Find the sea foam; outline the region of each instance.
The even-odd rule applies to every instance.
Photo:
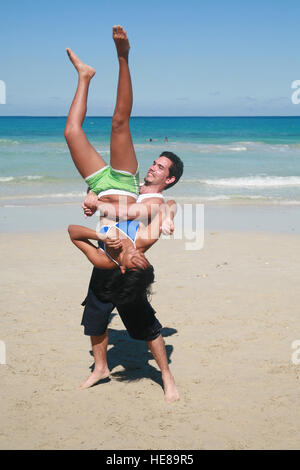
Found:
[[[300,177],[296,176],[251,176],[247,177],[226,178],[199,180],[202,184],[217,186],[221,186],[245,188],[250,187],[272,187],[295,186],[300,186]]]

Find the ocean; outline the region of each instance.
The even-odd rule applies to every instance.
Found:
[[[142,179],[153,160],[164,150],[169,150],[180,156],[184,163],[184,174],[179,183],[165,193],[168,198],[175,198],[180,203],[202,203],[208,205],[233,207],[238,204],[265,207],[300,207],[300,117],[132,117],[131,129]],[[64,205],[73,206],[80,212],[80,204],[86,192],[86,185],[74,166],[64,136],[65,117],[0,117],[0,196],[1,226],[9,221],[11,229],[19,223],[20,217],[25,224],[28,216],[22,218],[22,214],[36,214],[34,218],[47,227],[48,215],[41,219],[45,207],[51,208],[52,220],[59,217],[62,222],[65,216]],[[109,161],[109,146],[111,117],[87,117],[83,126],[89,139],[105,160]]]
[[[186,200],[207,203],[230,202],[285,204],[300,204],[300,117],[132,117],[131,122],[131,130],[142,177],[153,160],[164,150],[172,151],[181,157],[184,162],[185,168],[181,181],[167,192],[167,196]],[[0,207],[9,206],[63,204],[81,199],[87,187],[73,165],[64,137],[65,117],[0,117]],[[84,126],[85,132],[92,143],[105,159],[109,160],[109,145],[111,117],[87,117]]]

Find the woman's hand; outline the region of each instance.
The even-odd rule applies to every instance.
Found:
[[[98,239],[105,243],[107,246],[107,247],[111,248],[115,250],[118,250],[122,248],[122,243],[120,238],[118,237],[109,235],[109,234],[96,231],[96,235]]]
[[[108,235],[106,238],[106,240],[104,242],[107,246],[108,247],[115,250],[119,250],[122,248],[122,244],[121,239],[117,237],[113,237]]]

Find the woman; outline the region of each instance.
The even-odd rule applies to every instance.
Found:
[[[65,136],[75,165],[81,175],[86,181],[92,191],[97,194],[100,202],[118,207],[121,199],[123,206],[135,203],[139,193],[139,182],[138,165],[130,133],[129,122],[132,106],[132,88],[130,74],[128,65],[129,43],[126,32],[121,26],[114,26],[113,31],[113,37],[116,47],[119,63],[119,76],[116,106],[113,114],[110,147],[110,167],[88,140],[82,128],[86,112],[89,85],[92,78],[95,74],[95,70],[82,62],[71,50],[67,49],[68,56],[78,72],[78,84],[75,96],[70,109],[65,129]],[[137,288],[146,290],[154,279],[153,269],[143,253],[159,238],[163,218],[170,203],[162,206],[150,224],[146,227],[142,222],[134,220],[115,223],[111,219],[101,220],[102,226],[99,232],[84,227],[71,225],[69,231],[71,239],[78,248],[85,253],[94,266],[104,269],[113,269],[109,291],[113,288],[116,296],[116,303],[124,302]],[[89,240],[99,240],[99,248],[92,244]]]
[[[150,265],[144,254],[158,239],[162,230],[162,221],[165,215],[166,207],[162,204],[162,208],[149,224],[145,225],[143,222],[134,220],[120,221],[116,224],[102,225],[100,231],[77,225],[70,225],[68,230],[72,241],[87,257],[95,267],[103,269],[112,269],[113,271],[105,290],[102,290],[101,295],[102,300],[109,300],[114,303],[120,305],[143,291],[149,292],[149,286],[154,280],[154,273],[153,266]],[[172,208],[174,201],[168,201],[167,206],[169,207],[170,217],[173,218],[175,214]],[[96,247],[90,240],[98,240],[98,247]]]

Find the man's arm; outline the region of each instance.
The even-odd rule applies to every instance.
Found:
[[[156,227],[158,218],[158,216],[160,221],[159,228],[160,232],[158,236],[162,233],[166,235],[171,235],[174,231],[174,225],[173,221],[177,211],[177,206],[175,200],[171,200],[166,203],[159,198],[149,198],[147,203],[137,203],[126,206],[116,205],[117,207],[111,204],[101,203],[101,214],[115,220],[120,219],[130,220],[131,219],[138,219],[143,220],[144,224],[149,226],[151,224]]]
[[[152,197],[154,198],[148,198],[144,203],[135,203],[126,205],[121,203],[120,204],[114,203],[106,203],[99,201],[97,195],[90,191],[89,191],[82,205],[83,210],[86,217],[94,214],[98,208],[103,216],[104,215],[112,219],[119,219],[128,220],[137,219],[150,221],[160,211],[160,206],[163,202],[162,198]]]
[[[98,208],[102,214],[110,218],[113,218],[127,220],[137,219],[142,220],[146,220],[150,221],[157,215],[160,209],[163,202],[162,198],[152,197],[154,198],[149,198],[144,202],[140,203],[124,204],[114,204],[104,203],[99,200]]]
[[[100,210],[101,214],[113,220],[117,220],[121,219],[126,220],[138,219],[150,222],[158,213],[163,205],[165,205],[162,198],[155,197],[146,199],[145,202],[139,203],[135,203],[126,205],[122,204],[116,204],[106,203],[99,201],[97,195],[90,191],[89,191],[82,206],[84,210],[85,216],[90,216],[98,209]],[[176,205],[174,200],[170,205],[168,202],[168,207]],[[175,208],[175,212],[170,220],[173,220],[176,210]],[[172,233],[167,231],[166,233]]]
[[[162,204],[159,212],[148,225],[144,227],[143,231],[143,235],[141,237],[141,244],[145,251],[149,249],[159,238],[162,233],[169,235],[173,233],[174,229],[173,219],[176,213],[176,202],[173,200],[171,200],[166,203]],[[164,224],[166,225],[164,229]]]

